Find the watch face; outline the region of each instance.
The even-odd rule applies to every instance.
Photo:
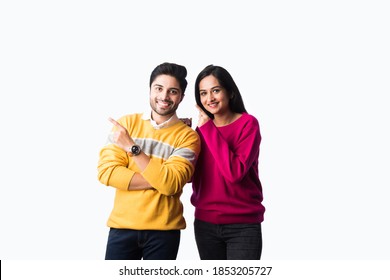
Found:
[[[141,150],[141,148],[137,145],[133,145],[131,148],[131,153],[135,155],[136,155],[140,154]]]

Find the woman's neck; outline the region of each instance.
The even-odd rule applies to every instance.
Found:
[[[214,124],[218,127],[220,127],[228,125],[232,123],[239,118],[242,114],[229,111],[227,113],[220,115],[215,114],[214,117],[214,121],[213,119]]]

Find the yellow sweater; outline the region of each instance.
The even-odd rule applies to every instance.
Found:
[[[151,159],[147,167],[141,174],[151,185],[155,189],[151,190],[127,191],[129,183],[136,172],[141,172],[133,160],[121,148],[111,143],[101,149],[98,167],[98,178],[101,183],[116,188],[114,206],[107,223],[108,227],[141,230],[163,230],[184,229],[186,225],[183,215],[183,206],[180,200],[183,186],[191,179],[194,171],[195,162],[200,150],[200,141],[197,133],[181,121],[165,128],[155,129],[149,121],[142,119],[142,114],[131,114],[123,117],[117,121],[128,130],[130,135],[133,139]]]

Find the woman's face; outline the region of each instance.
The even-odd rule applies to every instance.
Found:
[[[220,85],[218,81],[213,75],[209,75],[202,79],[199,83],[199,88],[200,100],[205,109],[214,115],[222,115],[226,113],[226,112],[230,112],[229,101],[230,100],[228,94],[224,88]]]

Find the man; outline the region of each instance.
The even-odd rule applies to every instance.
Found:
[[[183,186],[191,179],[194,171],[195,162],[200,150],[200,141],[197,133],[178,118],[176,111],[183,98],[187,84],[186,78],[187,72],[185,67],[172,63],[163,63],[155,68],[151,74],[150,81],[150,105],[152,110],[146,114],[133,114],[122,117],[117,121],[110,119],[114,126],[113,131],[113,144],[109,144],[101,149],[98,167],[98,178],[101,183],[116,188],[114,207],[107,223],[110,228],[105,259],[165,259],[172,260],[176,259],[180,241],[180,230],[185,228],[186,224],[183,215],[183,206],[180,200]]]

